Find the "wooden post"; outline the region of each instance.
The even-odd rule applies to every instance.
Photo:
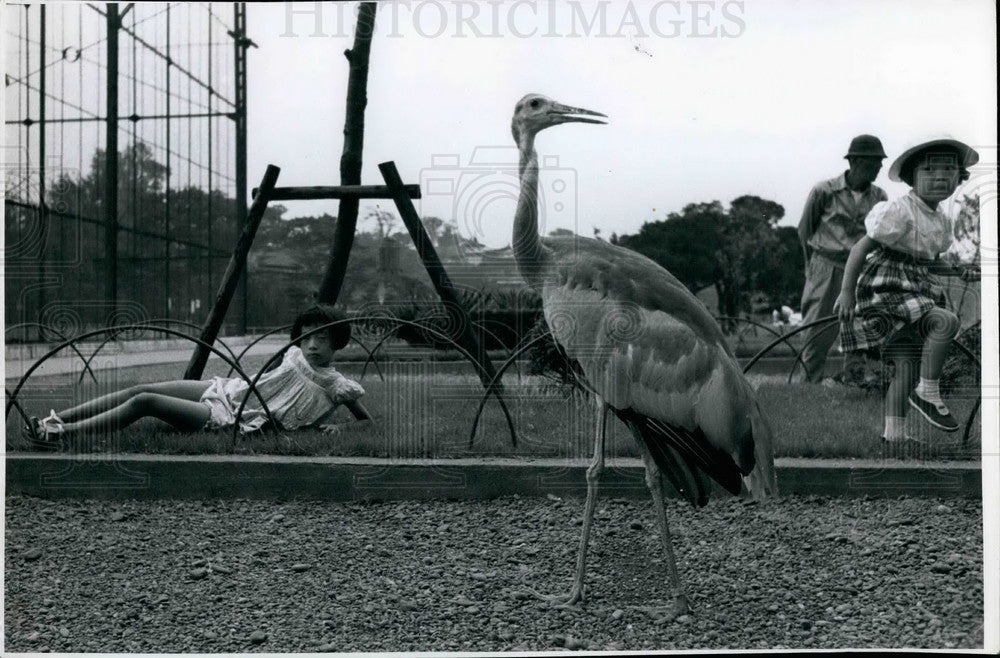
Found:
[[[248,212],[246,222],[235,247],[212,309],[200,336],[202,342],[210,345],[214,343],[246,264],[247,255],[268,204],[270,192],[274,187],[281,169],[273,165],[268,165],[257,194]],[[210,353],[204,346],[199,344],[192,355],[184,375],[184,379],[195,380],[200,379]]]
[[[340,163],[341,185],[359,185],[361,178],[364,126],[364,113],[367,103],[367,85],[369,57],[376,12],[376,2],[361,2],[359,9],[356,31],[353,48],[344,52],[350,66],[347,94],[343,152]],[[340,200],[329,263],[318,292],[318,301],[333,305],[337,300],[341,290],[355,233],[359,207],[358,197],[347,197]]]
[[[449,312],[459,314],[458,323],[462,330],[456,340],[478,360],[478,373],[484,385],[488,386],[496,374],[491,361],[472,326],[470,318],[460,301],[456,291],[408,195],[394,163],[392,161],[379,164],[379,168],[392,194],[393,199],[435,289],[446,304]],[[498,381],[497,387],[503,389]]]
[[[118,299],[118,192],[118,83],[119,35],[120,21],[117,3],[106,3],[107,49],[106,104],[107,112],[104,181],[104,209],[105,297],[110,306],[109,317],[114,317]]]
[[[236,142],[235,165],[236,205],[237,221],[244,222],[247,214],[247,50],[251,42],[246,37],[246,4],[241,2],[234,2],[234,25],[232,33],[234,42],[235,108],[234,117]],[[248,284],[246,273],[242,272],[239,283],[240,312],[238,316],[237,329],[239,333],[246,334],[249,313]]]
[[[40,318],[45,305],[47,286],[43,283],[46,278],[46,262],[49,232],[49,216],[47,212],[45,170],[46,158],[46,75],[48,54],[46,44],[46,8],[44,4],[39,7],[40,17],[39,56],[39,92],[38,103],[39,113],[38,132],[39,154],[38,158],[39,176],[38,216],[39,228],[38,280],[37,293],[38,297],[36,315]],[[62,226],[62,218],[59,225]],[[60,257],[64,255],[60,251]]]
[[[373,185],[351,185],[349,186],[316,186],[294,187],[275,187],[270,196],[270,201],[299,200],[342,199],[352,198],[361,199],[391,199],[391,192],[387,186]],[[421,198],[420,186],[416,184],[404,185],[409,197],[413,199]],[[252,196],[256,196],[257,190],[255,187],[252,191]]]

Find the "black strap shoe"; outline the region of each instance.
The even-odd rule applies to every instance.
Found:
[[[942,404],[939,405],[924,399],[918,395],[914,390],[909,396],[909,403],[913,408],[917,410],[928,423],[937,428],[947,432],[953,432],[958,430],[960,426],[958,422],[950,412],[947,407]]]

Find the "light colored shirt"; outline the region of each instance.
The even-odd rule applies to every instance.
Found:
[[[953,239],[953,229],[951,220],[945,215],[927,204],[911,189],[908,194],[892,201],[876,204],[866,218],[865,223],[867,235],[873,240],[884,246],[924,260],[933,260],[950,247]]]
[[[836,177],[817,183],[810,192],[800,221],[799,232],[806,237],[806,242],[811,248],[834,254],[840,253],[845,259],[851,248],[865,233],[865,217],[876,204],[888,200],[885,191],[873,184],[856,196],[848,186],[845,172]]]
[[[338,404],[359,399],[365,393],[360,384],[342,375],[332,366],[313,368],[297,346],[292,346],[285,353],[281,363],[278,367],[262,375],[256,386],[276,421],[284,428],[290,430],[314,424]],[[236,405],[242,402],[249,387],[241,378],[233,378],[224,383],[225,392]],[[251,395],[243,414],[257,415],[253,411],[262,413],[255,395]]]

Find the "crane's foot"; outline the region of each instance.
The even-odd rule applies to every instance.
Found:
[[[664,606],[639,606],[636,609],[646,613],[658,623],[671,621],[685,615],[691,614],[692,610],[688,603],[685,595],[681,594],[675,597],[672,603]]]
[[[528,595],[536,599],[549,603],[551,607],[562,609],[570,609],[579,610],[578,604],[582,603],[584,599],[583,587],[575,584],[569,593],[564,595],[546,595],[538,592],[525,584],[524,592]]]

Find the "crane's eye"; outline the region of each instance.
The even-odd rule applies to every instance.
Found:
[[[533,108],[537,108],[540,106],[540,102],[538,99],[534,99],[530,102],[530,106]]]

